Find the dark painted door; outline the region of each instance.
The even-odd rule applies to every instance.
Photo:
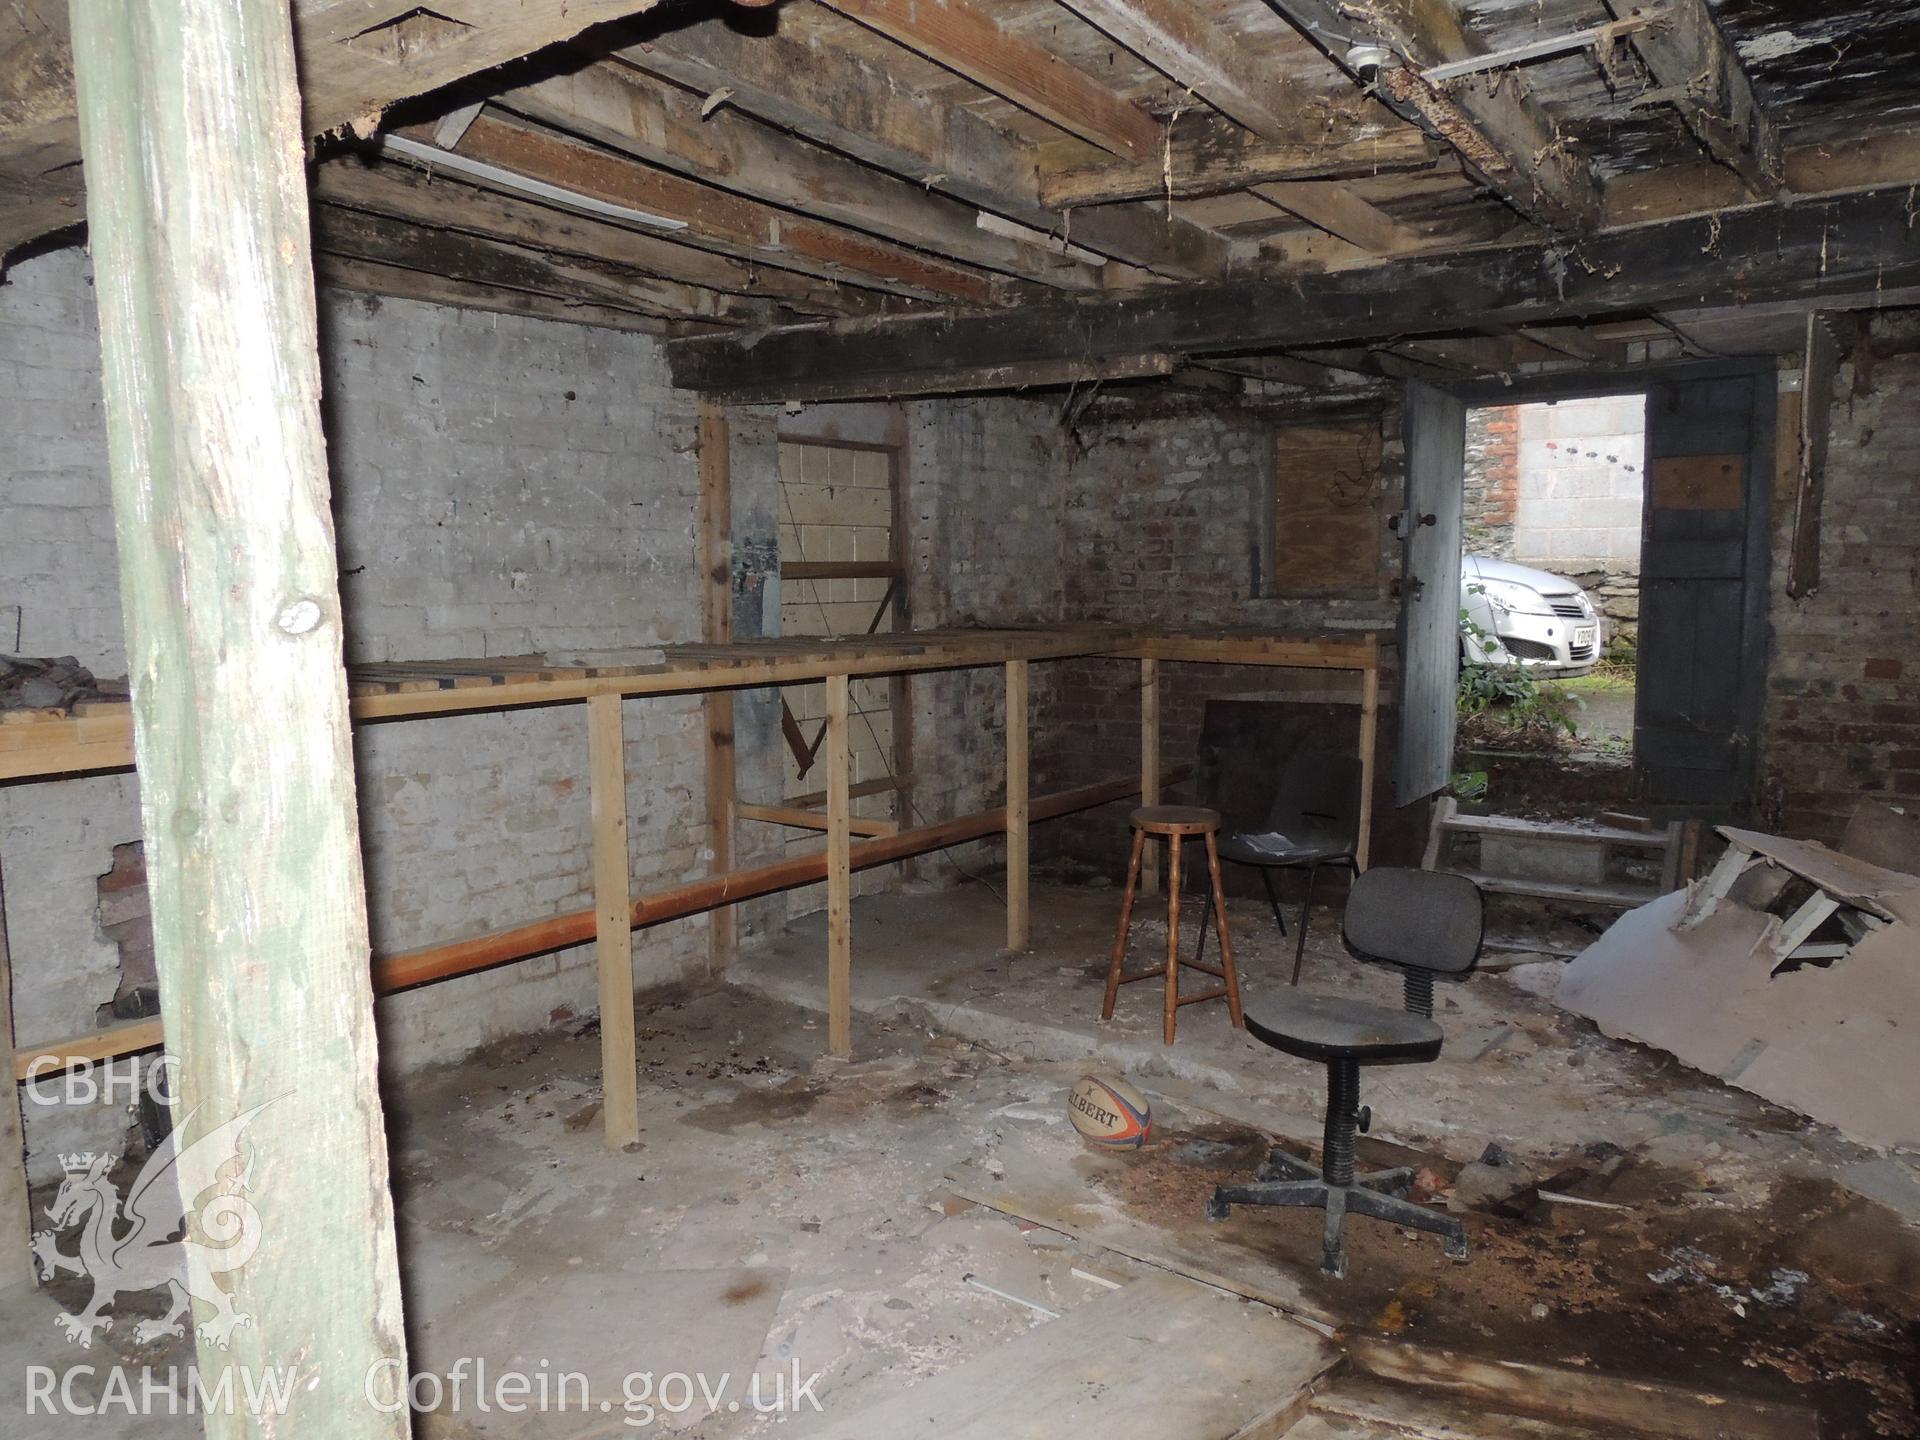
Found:
[[[1753,373],[1663,382],[1650,388],[1647,405],[1647,499],[1644,512],[1634,761],[1636,798],[1666,814],[1716,819],[1745,816],[1755,801],[1755,741],[1764,694],[1768,633],[1768,501],[1771,485],[1776,379],[1771,366]]]
[[[1399,747],[1396,771],[1396,799],[1403,806],[1442,790],[1450,782],[1455,735],[1459,655],[1459,580],[1465,459],[1465,403],[1458,397],[1416,382],[1408,382],[1405,407],[1406,509],[1399,521],[1403,548],[1398,644],[1400,670]]]

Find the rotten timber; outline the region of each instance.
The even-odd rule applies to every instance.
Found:
[[[761,334],[750,347],[726,336],[670,341],[668,352],[676,385],[703,391],[759,386],[801,395],[811,377],[831,375],[841,390],[862,379],[877,387],[946,368],[1041,360],[1093,360],[1148,351],[1187,355],[1223,354],[1521,325],[1723,299],[1746,303],[1888,288],[1920,279],[1920,233],[1910,227],[1908,190],[1902,188],[1787,209],[1759,206],[1713,218],[1648,225],[1596,237],[1577,248],[1556,244],[1408,258],[1280,283],[1235,283],[1083,302],[1061,302],[991,315],[943,314],[792,327]],[[1697,256],[1711,241],[1725,258],[1704,281]]]

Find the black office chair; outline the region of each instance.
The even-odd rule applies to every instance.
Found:
[[[1356,854],[1361,804],[1362,764],[1357,756],[1299,750],[1286,761],[1264,831],[1223,835],[1217,846],[1220,860],[1257,868],[1282,937],[1288,933],[1271,876],[1277,868],[1306,868],[1306,891],[1299,921],[1295,964],[1291,984],[1299,984],[1309,926],[1315,878],[1321,865],[1339,864],[1360,875]],[[1206,938],[1204,926],[1196,950],[1196,962],[1204,956]]]
[[[1322,1270],[1337,1278],[1347,1271],[1341,1233],[1348,1210],[1404,1227],[1444,1236],[1448,1258],[1465,1261],[1470,1251],[1462,1222],[1405,1199],[1414,1173],[1406,1166],[1357,1177],[1355,1163],[1356,1134],[1370,1128],[1371,1111],[1359,1104],[1359,1068],[1368,1064],[1433,1062],[1441,1052],[1444,1034],[1431,1017],[1434,977],[1464,978],[1478,962],[1484,931],[1484,903],[1477,886],[1463,877],[1446,873],[1388,868],[1370,870],[1356,879],[1347,905],[1344,937],[1349,951],[1362,960],[1394,966],[1404,972],[1405,1009],[1398,1011],[1352,999],[1289,993],[1265,1015],[1245,1014],[1249,1034],[1278,1050],[1327,1065],[1328,1093],[1320,1171],[1275,1148],[1250,1184],[1217,1187],[1205,1210],[1209,1220],[1226,1220],[1233,1204],[1324,1208]]]

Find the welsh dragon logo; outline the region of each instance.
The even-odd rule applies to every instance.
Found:
[[[213,1312],[196,1326],[200,1337],[224,1349],[235,1330],[253,1318],[236,1310],[216,1277],[245,1267],[261,1243],[260,1217],[248,1198],[255,1162],[250,1148],[242,1154],[242,1134],[267,1105],[261,1105],[182,1146],[198,1110],[189,1113],[147,1159],[123,1198],[107,1176],[112,1157],[88,1153],[61,1156],[67,1174],[47,1212],[53,1228],[36,1232],[31,1243],[44,1281],[65,1272],[93,1280],[92,1300],[76,1313],[60,1314],[55,1321],[68,1339],[89,1348],[96,1332],[112,1327],[109,1310],[117,1296],[169,1288],[172,1302],[164,1318],[137,1323],[133,1337],[142,1344],[164,1336],[181,1337],[194,1300]],[[81,1225],[78,1252],[68,1256],[56,1247],[57,1233]]]

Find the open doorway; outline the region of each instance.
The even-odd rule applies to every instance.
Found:
[[[1473,408],[1467,416],[1461,585],[1462,737],[1481,744],[1548,745],[1600,762],[1630,763],[1635,719],[1641,559],[1646,488],[1646,396],[1632,393]]]

